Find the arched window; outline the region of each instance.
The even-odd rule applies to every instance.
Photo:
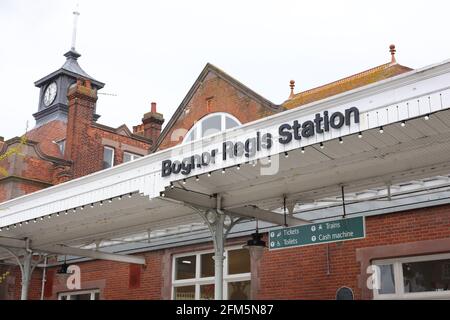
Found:
[[[215,134],[220,132],[240,125],[241,124],[238,119],[231,115],[227,113],[214,113],[204,117],[191,128],[184,138],[183,143],[187,143],[210,135]]]

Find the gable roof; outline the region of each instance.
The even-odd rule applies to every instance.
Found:
[[[127,124],[123,124],[116,128],[116,132],[117,134],[129,137],[131,137],[133,134],[126,125]]]
[[[411,68],[400,65],[396,63],[387,63],[376,67],[339,80],[308,90],[296,94],[292,97],[284,102],[282,105],[284,109],[290,109],[332,96],[341,93],[392,77],[412,70]]]
[[[259,102],[262,106],[267,108],[274,112],[282,111],[279,105],[273,103],[246,86],[217,67],[209,63],[208,62],[204,68],[171,118],[161,133],[153,147],[155,151],[164,139],[172,127],[182,114],[184,110],[199,87],[211,71],[215,75],[246,95]]]
[[[133,139],[138,140],[145,143],[150,144],[152,143],[152,140],[143,136],[134,133],[130,131],[128,127],[124,124],[120,125],[119,127],[115,128],[102,124],[95,122],[93,122],[91,126],[101,130],[110,132],[116,134],[132,138]]]
[[[61,152],[59,146],[55,142],[65,139],[66,137],[67,124],[63,121],[59,120],[54,120],[41,126],[35,128],[27,132],[26,135],[27,139],[34,141],[38,144],[40,149],[45,155],[57,158],[64,158],[64,156]]]

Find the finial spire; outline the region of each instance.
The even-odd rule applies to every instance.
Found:
[[[395,55],[396,51],[395,46],[394,44],[391,44],[389,48],[390,49],[391,57],[391,64],[393,64],[397,63],[396,60]]]
[[[294,80],[290,80],[290,90],[291,88],[289,99],[293,98],[295,94],[294,95],[295,82]]]
[[[78,18],[80,14],[78,11],[79,6],[77,3],[75,11],[73,11],[73,27],[72,38],[71,51],[77,51],[75,50],[76,44],[76,40],[77,26]]]

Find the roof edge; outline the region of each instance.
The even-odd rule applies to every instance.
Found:
[[[95,122],[91,124],[93,126],[101,130],[102,130],[117,134],[117,131],[124,128],[125,126],[126,130],[131,134],[127,137],[138,140],[142,142],[147,143],[151,146],[149,147],[152,148],[151,143],[152,145],[152,140],[150,139],[136,134],[131,131],[126,124],[123,124],[116,128]]]
[[[259,102],[265,107],[270,109],[276,112],[281,110],[280,105],[276,104],[265,98],[261,95],[257,93],[239,81],[212,64],[208,62],[203,69],[174,113],[162,131],[152,149],[153,152],[158,148],[164,139],[167,135],[170,129],[178,119],[188,103],[191,99],[197,89],[202,83],[204,79],[205,79],[209,72],[213,72],[219,77],[237,89],[244,92],[251,97]]]
[[[283,106],[301,95],[309,94],[309,93],[323,89],[331,86],[340,84],[352,79],[357,79],[372,72],[380,70],[386,70],[392,67],[398,67],[406,69],[405,73],[406,72],[414,70],[415,69],[405,66],[401,65],[397,63],[393,63],[389,62],[360,72],[354,74],[334,81],[315,87],[311,88],[307,90],[296,93],[292,98],[287,99],[280,104]],[[379,81],[374,81],[377,82]],[[350,90],[345,90],[348,91]]]
[[[72,72],[63,68],[61,68],[44,77],[34,82],[34,86],[38,87],[45,82],[50,80],[60,74],[64,74],[70,76],[71,76],[77,79],[80,78],[87,78],[80,75]],[[99,81],[92,78],[93,77],[88,77],[88,81],[89,79],[93,85],[97,86],[100,90],[101,89],[105,86],[105,83]]]
[[[42,151],[42,150],[39,146],[39,142],[33,140],[27,139],[25,143],[25,144],[30,146],[34,149],[36,153],[41,159],[54,163],[61,165],[65,165],[69,166],[72,165],[72,161],[48,155]],[[5,141],[0,150],[0,154],[2,154],[6,152],[9,146],[16,144],[22,144],[23,142],[21,138],[17,136],[12,138]]]

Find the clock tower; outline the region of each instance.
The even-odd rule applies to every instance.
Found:
[[[77,19],[79,14],[76,10],[74,13],[74,24],[71,49],[65,54],[66,60],[62,67],[41,79],[35,82],[35,86],[40,88],[38,111],[33,114],[36,121],[36,128],[53,120],[61,120],[67,123],[68,109],[68,102],[67,95],[69,87],[79,79],[89,80],[93,89],[97,90],[104,87],[104,83],[96,80],[85,72],[78,63],[78,59],[81,55],[75,50],[76,30]],[[94,114],[94,122],[98,119],[100,115]]]

